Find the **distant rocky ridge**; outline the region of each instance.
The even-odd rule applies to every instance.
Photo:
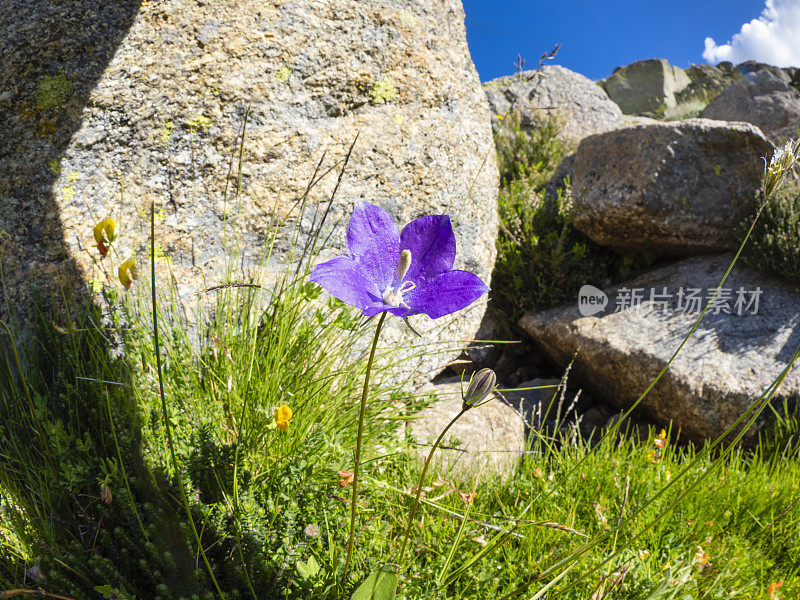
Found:
[[[537,70],[526,71],[510,76],[498,78],[484,84],[484,90],[492,108],[493,126],[498,129],[500,119],[514,106],[520,117],[522,127],[529,128],[540,126],[547,117],[554,116],[559,119],[560,135],[567,141],[576,143],[588,135],[611,130],[622,126],[626,121],[622,111],[596,84],[586,77],[560,66],[547,65]]]
[[[611,76],[598,82],[600,86],[625,114],[633,115],[656,116],[661,111],[675,107],[677,103],[676,96],[693,82],[682,69],[669,64],[665,59],[650,59],[633,63],[624,67],[618,67]]]
[[[701,117],[726,121],[746,121],[759,127],[764,134],[781,138],[783,130],[800,124],[800,91],[772,72],[764,70],[746,76],[740,81],[726,88],[709,103],[700,114]]]
[[[522,128],[530,128],[548,119],[557,119],[561,127],[560,138],[575,146],[583,137],[612,130],[627,124],[648,123],[648,119],[675,120],[700,116],[727,121],[745,121],[759,126],[772,141],[777,142],[789,136],[800,123],[800,92],[800,67],[780,68],[750,60],[735,66],[727,61],[716,65],[701,64],[682,69],[663,59],[647,59],[616,68],[609,77],[596,82],[560,66],[545,66],[540,69],[494,79],[483,84],[493,112],[493,125],[498,131],[501,118],[512,108],[520,115]],[[765,113],[770,112],[770,107],[780,107],[781,116],[769,116],[769,126],[765,127]],[[773,82],[771,89],[764,88],[767,79]],[[727,109],[718,108],[725,101]]]
[[[800,71],[797,67],[781,68],[753,61],[748,61],[735,66],[725,61],[716,66],[706,64],[694,65],[684,69],[671,65],[664,59],[648,59],[617,67],[611,76],[598,82],[613,101],[619,105],[624,114],[661,118],[670,116],[670,112],[680,105],[698,101],[707,104],[725,89],[759,74],[768,73],[788,86],[800,87]]]

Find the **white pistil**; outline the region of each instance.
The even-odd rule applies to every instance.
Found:
[[[395,307],[403,306],[408,307],[403,301],[403,294],[407,293],[416,287],[414,283],[410,281],[402,281],[410,268],[412,257],[410,250],[407,249],[402,251],[399,260],[398,269],[397,286],[389,285],[384,291],[382,295],[382,299],[385,304]]]
[[[402,281],[409,269],[411,264],[412,256],[410,250],[406,249],[401,252],[399,260],[398,269],[398,281]]]

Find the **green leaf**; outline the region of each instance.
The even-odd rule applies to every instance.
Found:
[[[393,567],[389,565],[383,565],[377,570],[372,572],[362,583],[352,596],[350,600],[392,600],[394,599],[399,579],[395,573]]]
[[[312,554],[306,562],[298,562],[296,566],[299,576],[306,580],[314,577],[320,572],[320,567],[313,555]]]
[[[103,586],[96,586],[94,590],[101,594],[102,594],[104,598],[110,598],[114,597],[118,598],[122,600],[136,600],[136,597],[131,595],[126,591],[124,587],[120,589],[113,588],[107,584]]]

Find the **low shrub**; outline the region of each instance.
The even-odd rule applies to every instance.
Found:
[[[652,262],[652,258],[644,254],[619,254],[601,247],[573,227],[572,201],[568,179],[557,193],[544,189],[569,148],[558,139],[559,123],[550,119],[537,129],[530,130],[522,127],[518,118],[507,117],[506,129],[496,142],[502,180],[498,197],[500,228],[497,243],[498,253],[492,279],[493,290],[489,306],[503,331],[509,335],[520,335],[516,324],[525,312],[546,310],[575,298],[581,286],[586,283],[601,287],[631,276]]]
[[[796,180],[790,182],[777,192],[768,200],[763,209],[742,255],[743,264],[759,272],[776,276],[795,283],[800,283],[800,183]],[[741,222],[740,228],[742,238],[753,223],[753,215]]]
[[[570,149],[558,136],[561,128],[560,120],[556,117],[544,119],[534,119],[532,123],[526,123],[518,112],[511,112],[504,118],[505,122],[496,140],[496,147],[501,180],[505,186],[508,182],[522,180],[537,189],[543,187],[563,158],[569,153]]]

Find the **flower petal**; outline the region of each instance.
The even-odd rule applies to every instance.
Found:
[[[317,283],[323,287],[333,296],[345,303],[363,310],[367,307],[371,306],[380,301],[381,296],[376,285],[367,277],[361,265],[349,257],[340,256],[315,266],[310,276],[310,280]]]
[[[467,271],[453,270],[423,283],[406,295],[405,300],[410,310],[409,314],[424,313],[434,319],[450,314],[464,308],[476,300],[489,290],[488,286],[477,276]]]
[[[371,203],[361,202],[354,210],[350,218],[347,231],[347,246],[352,257],[363,269],[365,276],[381,290],[392,284],[396,276],[400,251],[398,230],[388,212]]]
[[[452,226],[448,215],[429,215],[418,218],[404,227],[400,235],[400,251],[407,249],[411,251],[412,258],[410,267],[405,279],[416,283],[420,286],[422,280],[432,279],[450,270],[454,263],[456,251],[456,242]]]

